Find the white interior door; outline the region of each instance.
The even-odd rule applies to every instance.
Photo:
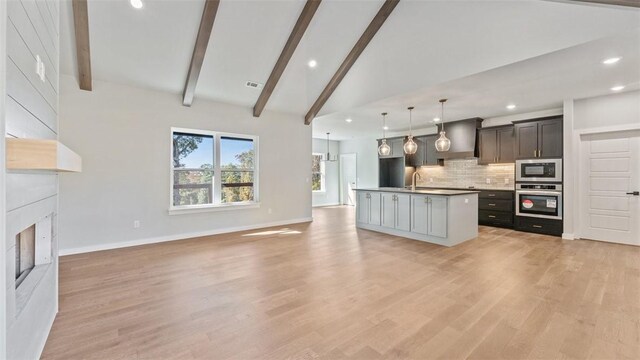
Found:
[[[640,189],[640,131],[631,131],[626,133],[583,136],[581,140],[581,150],[580,211],[581,215],[580,226],[580,238],[626,244],[640,245],[640,196],[632,194]]]
[[[352,154],[340,154],[340,204],[354,206],[355,204],[355,191],[357,180],[357,164],[356,153]]]

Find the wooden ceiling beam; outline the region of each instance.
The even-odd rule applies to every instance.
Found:
[[[307,0],[305,5],[295,24],[291,33],[267,81],[253,109],[253,117],[259,117],[264,109],[280,78],[287,66],[321,2],[321,0]]]
[[[186,81],[183,93],[183,106],[191,106],[194,97],[196,86],[202,66],[204,58],[212,31],[219,4],[219,0],[206,0],[199,28]]]
[[[305,124],[309,125],[335,90],[378,31],[398,4],[400,0],[386,0],[382,6],[345,59],[313,105],[305,116]]]
[[[72,3],[74,22],[77,61],[78,67],[78,76],[80,89],[90,91],[92,90],[92,76],[91,69],[90,46],[88,19],[88,9],[87,0],[73,0]]]
[[[640,8],[640,0],[572,0],[570,1],[577,2],[582,2],[599,4],[608,5],[624,6],[629,7],[633,7]]]

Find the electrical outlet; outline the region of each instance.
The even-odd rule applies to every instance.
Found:
[[[133,228],[138,229],[136,228],[140,228],[140,222],[139,220],[135,220],[133,223]]]
[[[504,180],[504,184],[507,185],[509,184],[509,178],[505,178]]]
[[[270,208],[268,208],[268,214],[272,214],[272,209]]]
[[[491,184],[491,179],[490,178],[486,178],[486,184]]]
[[[468,204],[469,203],[469,199],[467,198],[464,199],[465,204]]]
[[[429,180],[432,184],[434,182],[433,178],[429,178]]]

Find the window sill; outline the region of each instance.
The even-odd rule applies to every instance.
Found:
[[[234,210],[251,209],[260,208],[260,202],[247,202],[245,203],[235,203],[225,204],[188,207],[172,208],[168,210],[169,215],[177,215],[198,213],[207,212],[230,211]]]

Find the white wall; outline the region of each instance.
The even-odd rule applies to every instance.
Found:
[[[340,154],[348,154],[355,153],[357,160],[357,188],[378,187],[378,166],[377,143],[376,139],[370,138],[357,138],[355,139],[340,141]]]
[[[6,284],[6,266],[0,266],[0,359],[6,358]],[[0,229],[5,229],[5,188],[5,137],[0,135]],[[5,134],[5,108],[6,86],[6,56],[0,56],[0,134]],[[4,1],[0,1],[0,54],[6,54],[6,34],[7,18],[6,7],[7,3]],[[6,254],[5,232],[0,230],[0,254]]]
[[[325,162],[325,187],[326,191],[318,192],[312,192],[312,205],[317,206],[338,205],[340,201],[339,196],[339,161],[332,162]],[[319,139],[314,138],[312,144],[312,153],[323,153],[326,157],[327,147],[326,139]],[[340,151],[340,143],[337,141],[330,141],[329,144],[330,151],[332,158],[338,158]]]
[[[80,91],[73,77],[61,76],[60,133],[62,141],[83,156],[83,172],[74,176],[63,177],[60,182],[60,253],[72,253],[209,234],[273,224],[309,221],[311,216],[310,165],[311,141],[311,127],[304,125],[302,117],[265,111],[260,118],[253,118],[251,109],[196,98],[192,107],[183,107],[179,95],[96,81],[92,92]],[[170,149],[170,130],[171,126],[255,135],[259,136],[259,187],[261,207],[254,209],[169,215]],[[141,222],[140,228],[133,229],[134,219]]]
[[[585,179],[580,178],[580,156],[579,147],[581,134],[617,131],[623,129],[640,129],[640,91],[632,91],[623,93],[578,100],[564,100],[564,169],[565,185],[563,193],[564,199],[564,222],[563,237],[568,239],[579,238],[580,220],[580,210],[582,205],[580,201],[580,189],[586,186]]]

